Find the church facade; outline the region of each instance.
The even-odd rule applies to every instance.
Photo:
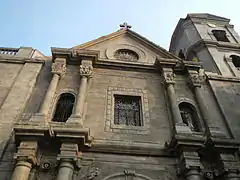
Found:
[[[240,39],[229,19],[209,14],[188,14],[186,18],[180,19],[172,36],[169,52],[131,30],[129,25],[123,23],[120,30],[86,43],[70,48],[51,48],[52,56],[48,57],[36,50],[29,47],[11,48],[0,48],[0,138],[1,145],[0,158],[0,179],[7,180],[114,180],[175,180],[179,179],[196,180],[226,180],[235,180],[240,179],[239,169],[240,123],[238,122],[240,101]]]

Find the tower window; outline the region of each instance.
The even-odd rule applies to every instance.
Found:
[[[141,115],[141,105],[140,107],[141,98],[137,96],[131,96],[119,95],[115,95],[114,98],[114,124],[122,125],[137,126],[142,126]]]
[[[237,69],[240,70],[240,57],[236,55],[231,55],[230,57],[232,58],[232,62]]]
[[[184,60],[185,60],[185,56],[182,50],[182,48],[179,52],[178,57]]]
[[[196,110],[191,104],[184,102],[183,102],[179,104],[179,107],[183,123],[187,125],[192,131],[198,132],[200,131],[199,124],[199,120]]]
[[[71,116],[74,104],[75,99],[74,95],[73,95],[69,93],[62,93],[57,103],[56,109],[53,119],[53,121],[58,122],[66,122],[70,116]]]
[[[212,32],[218,42],[219,41],[226,42],[230,42],[226,35],[226,32],[223,30],[212,30]]]

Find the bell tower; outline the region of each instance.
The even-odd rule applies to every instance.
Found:
[[[172,36],[170,47],[169,51],[188,61],[200,61],[206,71],[218,74],[224,76],[240,76],[240,38],[238,34],[234,31],[234,26],[230,24],[230,20],[226,18],[221,17],[209,14],[188,14],[186,18],[180,19],[178,23]]]

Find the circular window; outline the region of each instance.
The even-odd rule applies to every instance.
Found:
[[[120,49],[118,50],[114,53],[114,57],[117,59],[129,61],[137,61],[139,58],[138,54],[135,52],[131,50],[127,49]]]

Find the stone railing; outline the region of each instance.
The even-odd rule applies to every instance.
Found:
[[[0,55],[16,55],[19,50],[18,48],[6,48],[0,47]]]

